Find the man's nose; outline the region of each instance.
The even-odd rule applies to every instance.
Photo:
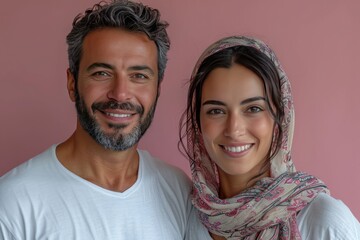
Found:
[[[107,96],[108,98],[119,102],[128,100],[131,98],[131,94],[130,85],[128,79],[127,80],[126,76],[116,76],[112,81],[109,87],[109,90]]]

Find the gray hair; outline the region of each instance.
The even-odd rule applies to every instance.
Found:
[[[158,10],[144,5],[142,3],[138,3],[126,0],[114,0],[110,3],[101,2],[86,10],[84,14],[77,15],[73,21],[73,27],[71,31],[67,36],[69,67],[72,74],[74,75],[75,81],[77,81],[79,68],[80,59],[82,54],[82,46],[84,38],[88,33],[97,29],[106,27],[113,28],[118,28],[133,32],[141,32],[146,34],[156,44],[158,53],[158,67],[159,75],[158,79],[159,83],[162,81],[167,61],[167,53],[170,47],[170,41],[166,31],[168,24],[167,22],[160,20],[160,14]]]

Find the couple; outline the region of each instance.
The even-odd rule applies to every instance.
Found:
[[[315,177],[295,171],[291,157],[291,145],[294,123],[294,112],[289,82],[273,52],[262,41],[245,37],[230,37],[220,40],[205,50],[194,69],[189,86],[187,109],[182,117],[181,144],[190,160],[194,187],[183,172],[152,157],[148,152],[137,149],[137,144],[152,121],[167,60],[167,52],[170,46],[166,30],[167,23],[162,21],[157,10],[132,1],[121,0],[98,5],[75,18],[71,32],[67,36],[69,63],[67,74],[67,86],[70,99],[75,103],[78,116],[76,130],[65,142],[53,146],[44,152],[14,169],[0,178],[0,239],[201,239],[360,239],[359,223],[343,203],[330,197],[327,187]]]

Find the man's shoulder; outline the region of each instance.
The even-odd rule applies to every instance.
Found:
[[[19,187],[23,187],[28,184],[33,180],[40,179],[44,174],[48,174],[46,167],[50,159],[53,158],[54,150],[54,146],[53,146],[36,156],[24,162],[18,166],[14,168],[0,177],[0,195],[4,194],[4,191],[13,191]]]
[[[165,172],[169,172],[178,174],[182,175],[186,175],[183,170],[173,165],[169,164],[169,163],[151,155],[148,151],[142,150],[138,150],[139,153],[141,158],[144,160],[145,164],[152,165],[157,169],[160,171],[165,170]]]
[[[187,185],[190,185],[190,179],[186,173],[181,169],[164,161],[152,156],[149,152],[142,150],[138,150],[139,154],[140,154],[140,158],[142,158],[145,169],[152,172],[152,174],[153,174],[159,177],[167,179],[169,181],[179,181]]]

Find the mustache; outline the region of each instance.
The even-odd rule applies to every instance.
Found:
[[[123,110],[134,111],[139,114],[142,115],[144,111],[144,109],[141,105],[137,105],[130,102],[123,102],[109,101],[107,102],[99,102],[93,103],[91,107],[93,111],[97,111],[96,110],[100,111],[104,111],[108,109],[118,109]]]

